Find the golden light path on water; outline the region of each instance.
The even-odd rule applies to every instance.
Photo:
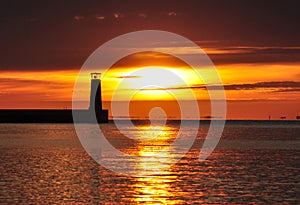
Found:
[[[126,183],[126,189],[130,190],[127,194],[127,200],[134,204],[139,204],[143,203],[150,204],[180,204],[184,203],[184,199],[183,195],[185,192],[175,185],[180,183],[179,174],[178,170],[174,170],[172,166],[175,164],[177,159],[182,155],[181,151],[178,147],[170,146],[178,137],[180,123],[165,123],[160,120],[152,120],[150,124],[149,121],[141,121],[134,123],[134,128],[125,121],[122,121],[123,125],[117,129],[116,125],[110,126],[110,131],[115,137],[110,142],[118,149],[129,156],[134,156],[138,157],[135,159],[123,157],[119,158],[113,158],[107,153],[102,153],[103,159],[107,158],[113,166],[117,166],[120,170],[124,169],[133,170],[133,175],[121,175],[122,177],[126,176],[130,178],[130,182]],[[102,130],[105,132],[108,126],[104,125],[101,125]],[[125,139],[125,137],[130,135],[134,135],[135,140],[129,138]]]
[[[169,164],[171,158],[175,157],[170,148],[170,143],[176,138],[177,130],[172,127],[167,125],[163,126],[157,125],[149,126],[142,125],[137,127],[140,131],[140,141],[137,146],[138,155],[142,157],[135,163],[139,171],[140,169],[139,176],[136,180],[136,184],[134,186],[134,192],[139,194],[135,195],[134,201],[138,203],[157,204],[178,204],[184,202],[179,199],[174,199],[180,197],[180,191],[175,189],[170,185],[178,180],[178,176],[176,174],[172,173],[171,168],[167,169],[163,169],[165,164]]]

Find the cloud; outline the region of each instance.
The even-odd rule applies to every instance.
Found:
[[[22,102],[20,106],[24,106],[23,102],[32,102],[32,105],[36,106],[40,106],[37,102],[48,100],[60,101],[61,100],[69,100],[72,93],[71,91],[74,85],[74,77],[69,76],[69,73],[62,77],[62,73],[52,72],[37,72],[27,73],[23,72],[17,73],[10,72],[6,72],[0,74],[0,102],[6,107],[15,106],[8,102]]]
[[[209,54],[256,54],[277,54],[288,53],[292,54],[295,53],[299,54],[300,52],[300,47],[295,46],[285,47],[275,47],[255,46],[222,46],[224,47],[221,46],[217,47],[204,47],[203,49]]]
[[[209,85],[205,86],[204,84],[200,84],[189,86],[191,87],[185,86],[181,86],[165,88],[145,88],[142,90],[168,90],[187,89],[199,89],[206,90],[204,89],[213,90],[223,90],[221,89],[230,90],[249,90],[264,89],[271,90],[271,92],[299,92],[300,90],[300,82],[290,81],[280,81],[278,82],[260,82],[249,84],[232,84],[222,85]]]
[[[14,46],[9,46],[1,52],[0,70],[40,70],[49,69],[56,70],[80,68],[82,64],[96,47],[96,43],[93,47],[86,45],[87,37],[84,41],[77,36],[78,42],[74,43],[71,38],[67,38],[61,43],[56,43],[61,41],[60,37],[67,34],[62,32],[62,35],[55,35],[46,37],[51,39],[51,41],[43,39],[43,41],[34,38],[32,41],[23,41],[18,47]],[[232,45],[232,44],[239,44],[225,41],[197,41],[196,43],[205,51],[216,66],[222,65],[245,64],[279,64],[283,66],[296,63],[300,63],[300,46],[241,46]],[[174,55],[176,54],[190,56],[196,55],[198,51],[197,47],[191,47],[183,41],[183,43],[171,41],[167,43],[159,42],[156,44],[146,46],[157,48],[157,51],[167,52]],[[73,16],[75,22],[80,23],[93,22],[97,27],[100,21],[119,21],[111,14],[105,16],[101,14],[90,16],[83,16],[79,15]],[[146,45],[129,45],[124,42],[119,49],[124,49],[129,50],[134,49],[138,49]],[[101,39],[106,39],[104,33],[100,31]],[[151,61],[151,55],[147,60],[145,55],[143,61]],[[253,66],[254,70],[262,67]],[[17,44],[19,41],[13,41],[12,44]],[[122,14],[118,14],[118,18],[122,18]],[[131,18],[128,13],[126,17]],[[134,18],[137,18],[135,11]]]
[[[272,92],[283,92],[281,93],[288,92],[300,92],[300,88],[286,88],[282,89],[275,90]]]
[[[74,18],[76,21],[80,21],[86,19],[86,17],[82,16],[74,16]]]
[[[222,64],[238,64],[261,63],[280,63],[287,62],[289,63],[300,62],[300,47],[296,46],[275,47],[271,46],[268,47],[264,46],[221,46],[223,45],[215,46],[210,46],[206,42],[203,46],[198,41],[198,44],[203,50],[212,60],[215,63],[219,65]],[[196,46],[191,46],[185,42],[171,42],[166,43],[163,42],[151,45],[146,46],[152,47],[155,51],[159,52],[168,53],[172,55],[186,55],[188,56],[199,55],[199,48]],[[139,48],[134,45],[126,45],[126,48],[120,46],[120,49],[127,49],[127,50]]]
[[[224,88],[226,90],[249,90],[262,89],[266,89],[276,91],[277,89],[283,91],[289,91],[293,90],[294,91],[300,89],[300,82],[290,81],[279,81],[277,82],[260,82],[249,84],[237,84],[223,85],[223,87],[219,85],[210,85],[206,86],[202,85],[198,85],[192,86],[192,88],[197,89],[197,88],[204,89],[207,87],[208,90],[220,90]]]
[[[206,47],[202,46],[203,50],[210,56],[214,63],[221,64],[230,64],[253,63],[267,63],[271,62],[272,63],[287,62],[291,63],[292,62],[300,62],[300,47],[296,46],[282,47],[250,46],[211,46],[213,47],[208,46]]]
[[[95,18],[99,20],[104,20],[105,18],[105,16],[96,16]]]
[[[169,11],[168,14],[168,16],[177,16],[177,13],[174,11]]]
[[[125,15],[121,13],[117,12],[115,13],[113,13],[113,17],[116,19],[123,18]]]
[[[0,86],[1,90],[6,92],[7,93],[9,92],[7,91],[22,90],[35,89],[43,87],[44,88],[48,90],[51,89],[56,89],[65,88],[65,87],[70,85],[70,83],[61,81],[59,83],[57,82],[51,81],[51,79],[47,80],[26,79],[18,78],[9,78],[1,77],[0,79],[1,83]],[[16,82],[18,85],[20,86],[16,86]],[[42,90],[43,93],[46,90]]]
[[[129,75],[127,76],[114,76],[114,78],[139,78],[142,76]]]
[[[169,11],[168,14],[168,16],[179,16],[181,14],[176,12],[177,11]]]
[[[281,81],[279,82],[259,82],[251,84],[240,84],[224,85],[224,88],[227,90],[245,90],[262,89],[273,89],[282,88],[289,89],[300,88],[300,82],[290,81]]]

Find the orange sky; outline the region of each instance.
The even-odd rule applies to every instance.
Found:
[[[298,80],[300,76],[299,63],[241,63],[237,64],[218,64],[216,67],[225,87],[228,104],[227,119],[267,119],[269,114],[274,119],[279,119],[280,116],[285,116],[289,119],[295,119],[296,115],[300,114],[299,104],[300,100],[299,90],[300,86]],[[122,101],[122,95],[126,95],[128,89],[137,89],[139,86],[139,82],[149,81],[151,84],[151,79],[156,78],[159,82],[164,82],[165,89],[175,90],[174,93],[187,102],[191,99],[185,95],[187,89],[191,89],[199,101],[198,102],[200,108],[201,116],[210,116],[210,104],[207,92],[202,82],[195,78],[192,69],[180,60],[168,55],[159,53],[139,53],[120,60],[102,77],[102,89],[104,104],[104,108],[110,109],[110,101],[113,93],[119,83],[123,80],[128,80],[126,86],[121,88],[116,100]],[[77,75],[78,69],[55,71],[0,72],[0,109],[27,109],[31,108],[38,109],[58,109],[71,108],[72,92]],[[153,90],[147,90],[141,91],[135,96],[131,105],[131,115],[137,118],[142,118],[146,117],[150,109],[157,106],[164,108],[168,116],[172,118],[179,118],[179,107],[166,92],[153,88]],[[188,85],[184,87],[174,79],[169,76],[163,76],[165,73],[161,70],[171,70],[188,81]],[[83,108],[88,107],[89,93],[89,75],[87,72],[86,81],[85,94],[82,96]],[[144,69],[139,76],[131,76],[130,72],[141,69]],[[221,51],[214,49],[206,49],[208,54]],[[187,113],[185,118],[193,118],[193,113]],[[121,109],[119,110],[120,117],[124,117]]]

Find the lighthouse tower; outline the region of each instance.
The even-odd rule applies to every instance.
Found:
[[[89,109],[92,110],[93,110],[96,112],[98,112],[102,110],[102,102],[101,87],[101,83],[100,76],[101,78],[101,73],[93,72],[95,73],[91,73],[91,82],[90,99],[90,105]]]
[[[95,114],[98,122],[108,122],[108,110],[103,110],[102,105],[102,100],[101,85],[101,81],[100,76],[101,78],[101,73],[96,72],[92,72],[94,73],[91,73],[91,81],[90,100],[90,104],[89,111],[94,114]]]

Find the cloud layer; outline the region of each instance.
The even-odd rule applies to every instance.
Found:
[[[191,87],[183,86],[165,88],[162,89],[172,90],[183,89],[188,89],[217,90],[222,90],[224,89],[229,91],[235,90],[233,91],[244,90],[250,90],[263,89],[267,91],[276,92],[299,92],[300,90],[300,82],[290,81],[281,81],[279,82],[260,82],[254,83],[248,84],[250,83],[244,84],[237,84],[217,85],[206,85],[206,86],[202,84],[192,85]],[[159,88],[145,88],[141,90],[162,90]]]

